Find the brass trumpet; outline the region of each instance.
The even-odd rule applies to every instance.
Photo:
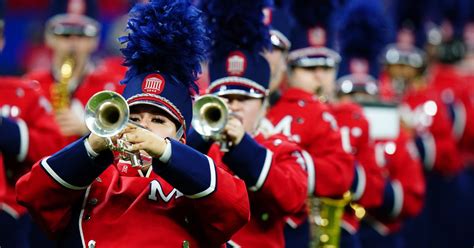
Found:
[[[195,130],[201,135],[206,138],[210,138],[216,141],[220,144],[221,151],[226,152],[228,151],[229,145],[225,135],[221,134],[226,125],[229,117],[229,110],[225,102],[220,98],[216,96],[208,94],[200,97],[196,100],[193,106],[193,112],[192,125]]]
[[[130,111],[126,100],[118,93],[111,91],[102,91],[93,95],[89,100],[85,108],[85,119],[86,125],[90,131],[96,135],[107,139],[109,149],[120,152],[121,158],[131,161],[132,167],[143,167],[143,160],[151,161],[151,157],[135,152],[130,152],[128,149],[130,143],[122,139],[117,139],[117,145],[113,144],[111,137],[116,135],[124,129],[128,123],[130,123],[141,128],[145,128],[129,120]]]

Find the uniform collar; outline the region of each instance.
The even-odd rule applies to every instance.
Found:
[[[318,100],[316,95],[308,92],[301,89],[295,88],[289,88],[283,93],[282,98],[282,99],[286,99],[292,101],[296,100],[311,101],[315,101],[317,102]]]

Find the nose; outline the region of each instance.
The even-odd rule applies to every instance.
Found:
[[[236,99],[230,99],[228,103],[228,105],[231,111],[235,112],[239,110],[240,110],[241,104],[241,102]]]
[[[146,118],[142,118],[139,122],[139,124],[145,128],[148,128],[148,123],[149,123],[147,119]]]

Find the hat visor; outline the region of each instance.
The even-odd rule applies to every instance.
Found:
[[[290,60],[290,65],[297,67],[324,67],[335,68],[337,64],[335,60],[331,58],[327,57],[303,57],[305,58],[301,58],[291,61]]]
[[[219,96],[238,95],[247,96],[245,97],[254,98],[258,98],[256,99],[264,98],[265,96],[265,95],[261,93],[253,92],[242,90],[233,89],[231,90],[219,91],[211,93]]]
[[[183,125],[183,123],[181,123],[178,117],[166,106],[158,102],[147,100],[139,100],[131,103],[129,103],[129,107],[131,107],[139,105],[147,105],[155,107],[160,109],[161,110],[162,110],[168,114],[172,117],[174,122],[178,124]]]

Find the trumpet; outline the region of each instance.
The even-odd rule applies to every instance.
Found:
[[[117,139],[116,145],[113,144],[111,137],[116,135],[124,129],[128,123],[130,123],[141,128],[145,128],[138,124],[129,120],[130,111],[126,100],[118,93],[111,91],[102,91],[93,95],[88,101],[85,108],[85,120],[87,128],[93,133],[98,136],[106,138],[109,149],[119,152],[122,159],[130,160],[132,167],[142,167],[144,161],[151,161],[151,157],[137,152],[131,152],[128,148],[130,143],[122,139]]]
[[[216,96],[208,94],[210,95],[204,95],[198,98],[195,102],[193,106],[193,112],[192,125],[195,130],[202,136],[208,139],[210,138],[218,142],[219,142],[221,151],[227,152],[229,147],[229,143],[226,138],[222,133],[227,123],[229,116],[229,110],[225,102],[220,98]]]

